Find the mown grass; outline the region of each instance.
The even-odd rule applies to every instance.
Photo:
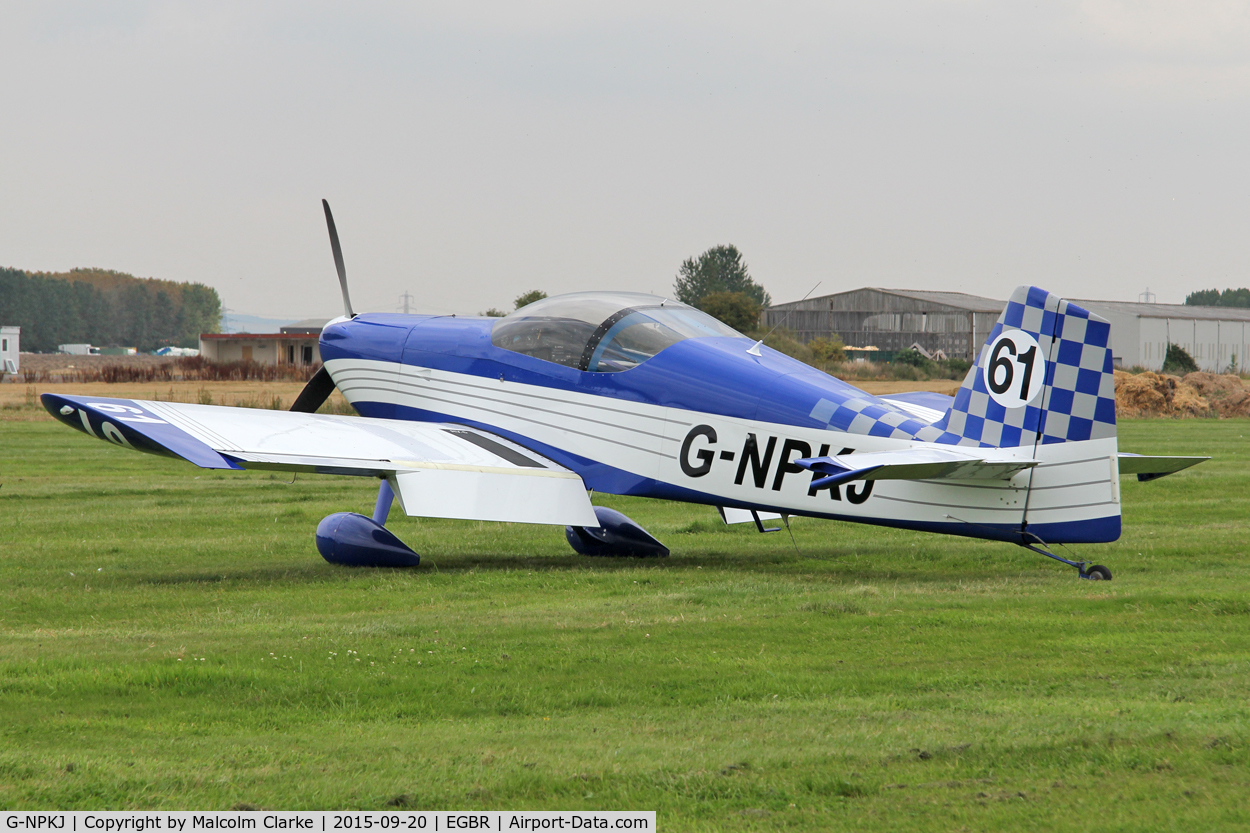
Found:
[[[722,526],[711,509],[633,499],[601,498],[641,522],[674,549],[667,561],[620,561],[578,558],[554,528],[393,518],[390,526],[426,558],[416,571],[350,570],[326,565],[311,544],[316,521],[333,510],[370,511],[375,490],[363,480],[217,473],[109,447],[48,421],[0,422],[0,807],[229,808],[656,808],[663,830],[883,829],[1207,830],[1250,825],[1250,581],[1245,420],[1123,422],[1122,448],[1147,453],[1211,453],[1216,461],[1153,484],[1124,483],[1125,534],[1116,544],[1078,549],[1116,572],[1113,583],[1080,582],[1073,571],[1011,546],[797,518],[791,538]]]

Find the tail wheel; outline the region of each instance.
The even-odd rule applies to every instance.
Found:
[[[1086,578],[1093,580],[1101,580],[1108,581],[1112,580],[1112,576],[1111,572],[1107,567],[1100,565],[1093,565],[1086,570]]]

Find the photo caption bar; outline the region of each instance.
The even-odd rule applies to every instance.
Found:
[[[608,830],[655,831],[656,811],[360,811],[248,811],[98,811],[36,812],[0,811],[0,831],[23,831],[27,833],[145,833],[149,831],[171,831],[175,833],[215,830],[263,831],[268,830],[309,831],[332,833],[336,831],[429,831],[433,833],[448,831],[533,831]]]

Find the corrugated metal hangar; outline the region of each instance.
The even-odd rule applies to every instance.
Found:
[[[963,293],[871,288],[865,288],[773,306],[762,313],[765,330],[779,325],[792,331],[802,343],[836,333],[848,347],[876,347],[883,351],[905,350],[917,343],[931,353],[940,349],[948,356],[974,361],[1006,302]],[[1110,321],[1113,356],[1117,366],[1161,370],[1168,342],[1185,347],[1202,371],[1223,372],[1235,361],[1238,368],[1244,367],[1250,329],[1250,309],[1071,299],[1076,303]]]
[[[1074,300],[1077,304],[1110,321],[1113,356],[1118,366],[1129,367],[1138,366],[1153,370],[1161,369],[1168,343],[1178,344],[1189,352],[1200,369],[1209,372],[1225,372],[1235,358],[1238,369],[1244,367],[1250,329],[1250,309],[1144,303]]]
[[[773,306],[763,312],[765,330],[780,325],[794,332],[802,343],[837,332],[846,345],[853,347],[874,346],[884,351],[906,350],[917,343],[931,353],[940,349],[948,356],[974,360],[1006,303],[963,293],[869,288],[855,290]]]

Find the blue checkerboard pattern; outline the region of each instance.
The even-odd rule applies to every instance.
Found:
[[[1001,447],[1032,445],[1039,436],[1043,444],[1107,438],[1116,436],[1114,379],[1109,322],[1036,286],[1016,289],[983,347],[976,366],[972,368],[956,396],[951,410],[933,427],[943,434],[933,442]],[[1033,336],[1047,360],[1045,383],[1034,404],[1008,410],[993,400],[986,388],[982,368],[987,359],[988,346],[1006,329],[1019,329]]]
[[[1113,365],[1109,322],[1042,289],[1026,286],[1016,289],[954,399],[951,409],[932,426],[880,398],[847,396],[836,401],[821,398],[809,416],[828,427],[849,433],[966,446],[993,447],[1016,447],[1033,444],[1039,438],[1043,444],[1115,437],[1116,433]],[[988,346],[1006,329],[1024,330],[1036,340],[1047,362],[1045,383],[1034,403],[1010,410],[993,400],[985,385],[982,365],[987,359]]]

